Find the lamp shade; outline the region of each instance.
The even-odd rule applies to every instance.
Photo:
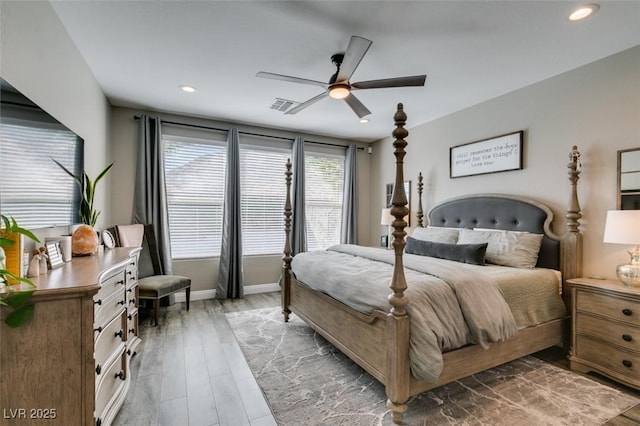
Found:
[[[612,210],[607,212],[603,241],[606,243],[613,243],[633,245],[640,245],[640,210]]]
[[[386,209],[382,209],[380,223],[382,225],[386,225],[388,226],[392,224],[395,218],[391,215],[391,209],[389,208],[384,208]]]

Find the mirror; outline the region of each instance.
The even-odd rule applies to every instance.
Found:
[[[3,215],[14,217],[23,228],[34,229],[56,226],[65,226],[79,221],[78,208],[80,197],[79,185],[51,160],[55,159],[63,164],[78,177],[83,171],[83,140],[69,129],[25,96],[4,79],[0,78],[0,157],[3,161],[0,170],[0,201]]]
[[[618,182],[618,195],[617,206],[619,210],[640,210],[640,148],[634,148],[632,149],[622,150],[618,151],[618,173],[617,178]]]

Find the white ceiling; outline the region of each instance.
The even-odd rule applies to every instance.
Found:
[[[640,1],[601,1],[599,13],[580,23],[569,23],[566,16],[580,2],[568,1],[231,1],[69,1],[51,0],[53,7],[113,105],[156,110],[367,141],[389,136],[396,102],[403,102],[409,117],[408,127],[413,127],[640,44]],[[335,71],[330,55],[345,50],[352,34],[374,41],[350,82],[422,74],[427,74],[426,87],[358,90],[355,94],[372,112],[369,124],[362,124],[344,101],[327,98],[292,116],[269,108],[276,97],[302,102],[322,92],[322,88],[254,77],[259,70],[326,82]],[[177,88],[183,83],[197,87],[197,93],[187,95]]]

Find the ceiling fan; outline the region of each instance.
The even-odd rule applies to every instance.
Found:
[[[373,80],[351,83],[349,80],[372,44],[370,40],[357,36],[352,36],[348,46],[346,52],[332,55],[331,60],[337,67],[336,73],[332,75],[327,83],[320,81],[301,78],[267,72],[257,72],[257,77],[279,80],[322,87],[325,91],[287,111],[285,114],[295,114],[324,98],[328,96],[335,99],[344,99],[354,112],[361,118],[372,113],[353,95],[352,90],[365,89],[418,86],[424,86],[427,75],[421,75]]]

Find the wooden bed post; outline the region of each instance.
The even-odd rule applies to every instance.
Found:
[[[396,158],[396,173],[391,212],[395,219],[393,223],[393,246],[395,253],[395,259],[392,280],[390,286],[393,292],[388,299],[392,307],[388,315],[387,328],[387,357],[388,366],[386,380],[387,406],[392,412],[394,423],[401,424],[403,414],[407,409],[407,404],[410,394],[409,389],[410,379],[409,356],[409,330],[410,322],[405,309],[408,299],[404,293],[407,288],[403,264],[403,252],[406,244],[405,239],[406,234],[405,229],[407,225],[403,218],[408,214],[407,198],[404,188],[403,162],[407,143],[404,139],[409,133],[404,127],[407,117],[403,110],[403,104],[399,103],[394,118],[396,127],[392,134],[395,139],[393,145],[395,149],[394,154]]]
[[[418,194],[418,198],[417,219],[417,226],[422,228],[423,227],[424,227],[423,219],[424,215],[422,204],[423,184],[423,177],[421,173],[421,171],[418,176],[417,190]]]
[[[287,159],[285,175],[286,187],[286,198],[284,210],[285,234],[285,244],[283,252],[282,283],[281,296],[282,314],[283,312],[285,322],[288,322],[291,311],[289,310],[290,300],[290,294],[291,278],[290,274],[292,257],[291,252],[290,235],[292,210],[290,193],[292,177],[292,164],[289,159]]]
[[[565,280],[581,276],[582,272],[582,236],[579,230],[579,221],[582,216],[577,193],[577,184],[580,173],[580,153],[577,148],[577,146],[573,146],[569,156],[570,161],[567,166],[571,188],[571,194],[566,215],[567,222],[566,229],[561,241],[561,265],[563,284],[563,298],[567,307],[571,308],[570,299],[570,293]]]

